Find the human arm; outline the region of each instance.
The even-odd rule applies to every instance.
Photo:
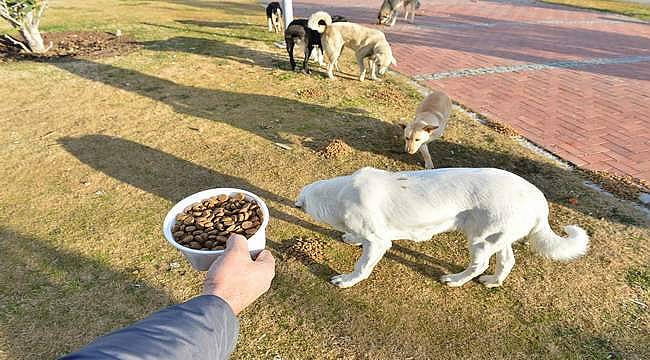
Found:
[[[250,258],[245,237],[235,235],[228,240],[226,252],[213,263],[209,271],[204,287],[204,294],[185,303],[169,307],[153,314],[147,318],[130,326],[101,337],[77,352],[63,357],[64,360],[93,359],[226,359],[235,347],[239,327],[236,315],[247,306],[269,289],[271,281],[274,276],[274,259],[270,252],[263,250],[254,261]]]

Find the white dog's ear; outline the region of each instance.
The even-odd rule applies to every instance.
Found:
[[[393,57],[392,56],[391,62],[393,65],[397,65],[397,62],[395,58]]]
[[[438,129],[438,126],[436,126],[428,125],[424,127],[423,130],[430,134],[431,134],[436,130]]]

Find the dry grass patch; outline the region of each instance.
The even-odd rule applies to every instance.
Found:
[[[635,17],[646,21],[650,20],[650,5],[641,2],[613,0],[542,0],[543,2],[548,3],[564,5],[581,8],[615,13]]]
[[[192,0],[131,2],[127,1],[69,0],[62,7],[52,6],[49,20],[66,31],[78,31],[93,23],[101,32],[117,26],[140,41],[144,48],[127,56],[101,60],[77,60],[52,64],[25,62],[0,63],[0,75],[7,85],[0,89],[5,108],[0,117],[0,152],[6,174],[0,180],[0,260],[4,267],[0,277],[0,359],[51,359],[85,344],[97,336],[141,318],[167,304],[183,301],[199,293],[203,278],[163,239],[160,228],[163,217],[174,202],[196,191],[219,186],[241,187],[264,197],[272,213],[267,243],[279,260],[272,290],[241,316],[242,333],[233,359],[281,359],[510,358],[550,357],[600,358],[605,357],[648,358],[648,327],[650,294],[644,284],[650,258],[648,220],[635,209],[582,187],[582,178],[519,146],[515,141],[455,112],[444,138],[429,146],[436,166],[494,166],[518,173],[541,188],[551,203],[551,224],[556,230],[569,223],[581,224],[593,238],[589,255],[575,262],[562,264],[535,257],[523,243],[515,249],[517,265],[502,288],[489,290],[474,282],[460,289],[448,289],[436,281],[441,274],[460,270],[469,261],[464,237],[453,232],[424,243],[397,241],[367,281],[344,291],[328,284],[328,277],[351,270],[360,250],[338,241],[340,234],[312,221],[292,205],[300,187],[318,179],[347,174],[365,165],[401,171],[421,168],[419,157],[403,154],[394,123],[411,116],[421,98],[402,80],[390,77],[381,83],[326,79],[321,68],[311,76],[289,72],[284,50],[273,47],[277,36],[267,32],[262,6],[246,0],[223,2]],[[327,159],[314,151],[338,138],[353,149],[346,157]],[[331,96],[301,97],[296,90],[318,88]],[[343,71],[355,69],[350,52],[342,60]],[[292,253],[306,253],[309,261],[296,261]],[[400,101],[380,98],[384,89]],[[291,144],[291,151],[276,147],[275,143]],[[565,201],[572,197],[580,199],[574,206]]]

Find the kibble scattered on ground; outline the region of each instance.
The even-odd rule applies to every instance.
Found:
[[[320,263],[326,260],[324,249],[326,245],[326,241],[316,238],[300,237],[296,237],[289,240],[283,244],[284,253],[285,259],[295,259],[304,262],[313,262]]]
[[[323,149],[319,151],[319,155],[320,155],[327,159],[335,158],[349,153],[353,149],[341,139],[335,139],[326,145]]]

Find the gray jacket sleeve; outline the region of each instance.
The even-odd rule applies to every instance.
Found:
[[[65,356],[60,359],[117,359],[132,360],[139,359],[227,359],[229,355],[234,349],[239,329],[239,322],[230,307],[225,301],[218,297],[210,295],[203,295],[183,303],[163,309],[128,327],[116,331],[99,338],[77,352]]]

